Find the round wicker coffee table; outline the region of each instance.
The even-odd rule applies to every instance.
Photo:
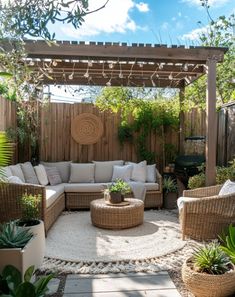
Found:
[[[144,202],[138,199],[128,198],[124,200],[127,201],[131,204],[124,206],[115,206],[107,205],[104,199],[100,199],[94,200],[90,203],[90,211],[92,224],[95,226],[106,229],[125,229],[137,226],[143,223],[144,211]]]

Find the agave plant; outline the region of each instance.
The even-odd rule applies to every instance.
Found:
[[[0,249],[9,248],[23,248],[29,241],[33,236],[33,233],[28,229],[21,228],[17,226],[16,222],[12,221],[1,226],[0,239]]]
[[[228,231],[226,234],[225,232],[220,236],[219,237],[221,241],[221,250],[223,250],[230,258],[233,264],[235,264],[235,228],[231,223],[228,229]]]
[[[229,258],[226,254],[226,253],[222,251],[219,244],[212,242],[212,243],[197,249],[194,254],[193,257],[193,261],[195,270],[199,272],[218,275],[223,274],[231,269],[231,262]]]
[[[4,132],[0,132],[0,181],[4,181],[5,176],[3,167],[8,165],[10,161],[12,154],[12,148],[7,138],[5,133]]]

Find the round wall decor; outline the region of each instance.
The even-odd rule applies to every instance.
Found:
[[[100,118],[93,114],[89,113],[84,113],[77,116],[72,120],[71,125],[71,134],[74,140],[78,143],[86,145],[96,143],[101,137],[103,133],[103,124],[100,119]]]

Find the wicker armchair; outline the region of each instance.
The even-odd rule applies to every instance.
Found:
[[[20,200],[22,195],[26,193],[36,195],[40,194],[42,198],[41,203],[41,218],[44,222],[46,233],[57,218],[64,209],[65,207],[65,198],[63,193],[50,207],[46,207],[46,192],[45,187],[37,185],[23,184],[4,183],[0,183],[0,223],[6,222],[10,220],[20,219],[22,213],[21,211]]]
[[[198,199],[188,201],[184,201],[183,207],[180,211],[180,222],[182,231],[182,235],[183,241],[186,236],[197,240],[205,240],[217,238],[218,234],[221,234],[222,230],[231,223],[235,223],[235,194],[224,195],[219,197],[218,194],[222,186],[221,184],[216,186],[206,187],[193,190],[186,190],[182,193],[184,197],[190,197]]]

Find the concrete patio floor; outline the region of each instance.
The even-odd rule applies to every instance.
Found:
[[[64,291],[63,297],[135,297],[179,297],[181,296],[178,292],[168,273],[165,271],[157,273],[140,273],[120,274],[98,275],[76,275],[72,274],[67,276]]]

